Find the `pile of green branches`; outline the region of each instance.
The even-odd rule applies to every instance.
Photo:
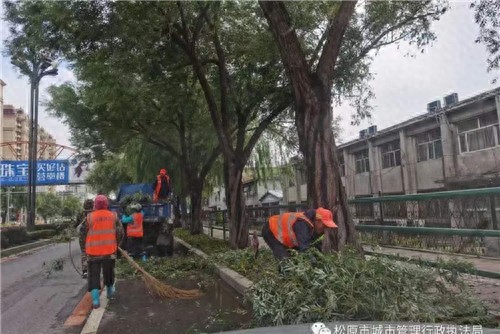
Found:
[[[276,274],[278,269],[278,263],[275,259],[271,251],[267,249],[261,249],[256,259],[255,254],[253,250],[249,249],[245,249],[243,250],[231,250],[226,252],[213,254],[210,258],[211,261],[218,264],[223,265],[237,272],[251,280],[253,282],[258,282],[263,276],[263,274]]]
[[[343,320],[440,322],[481,324],[485,326],[494,324],[482,302],[477,299],[462,279],[457,266],[464,266],[460,263],[441,262],[436,268],[425,267],[413,264],[376,257],[365,259],[355,251],[347,249],[335,255],[325,255],[313,250],[292,257],[282,263],[280,272],[269,270],[260,272],[260,277],[249,293],[249,298],[252,302],[255,320],[261,325],[297,324],[306,322]]]

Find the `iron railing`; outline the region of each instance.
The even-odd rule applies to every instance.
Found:
[[[363,243],[374,245],[394,246],[468,254],[498,256],[500,245],[500,187],[490,188],[439,192],[420,194],[357,198],[349,201],[349,205],[352,216]],[[306,204],[291,204],[289,205],[247,207],[246,212],[251,230],[260,231],[262,225],[270,216],[289,211],[302,211],[308,208]],[[226,210],[204,211],[204,225],[209,228],[212,234],[214,229],[222,230],[225,239],[228,231],[227,223],[228,219]]]

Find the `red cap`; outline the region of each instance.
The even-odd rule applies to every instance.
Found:
[[[160,171],[160,175],[166,175],[167,173],[166,169],[161,169]]]
[[[108,200],[106,196],[104,195],[97,195],[94,202],[94,210],[100,210],[107,209],[108,207]]]
[[[333,228],[337,228],[338,226],[334,223],[333,219],[333,215],[331,211],[320,207],[321,208],[316,209],[316,218],[321,220],[323,224],[327,227]]]

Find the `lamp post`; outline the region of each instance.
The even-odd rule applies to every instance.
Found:
[[[34,229],[36,214],[36,198],[37,164],[37,155],[38,151],[37,147],[38,139],[38,109],[39,87],[40,80],[45,76],[49,75],[54,76],[58,74],[57,63],[47,58],[42,58],[42,60],[34,63],[33,70],[30,76],[31,92],[30,115],[31,120],[30,125],[29,139],[28,156],[28,209],[27,226],[28,230]]]

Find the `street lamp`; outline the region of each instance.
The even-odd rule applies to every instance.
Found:
[[[58,75],[57,62],[43,56],[40,61],[34,63],[33,70],[30,76],[31,93],[30,114],[31,124],[29,133],[28,164],[28,215],[27,226],[28,230],[34,229],[36,214],[36,191],[37,169],[37,155],[38,151],[37,147],[38,135],[38,109],[39,87],[40,80],[45,76],[53,76]]]

